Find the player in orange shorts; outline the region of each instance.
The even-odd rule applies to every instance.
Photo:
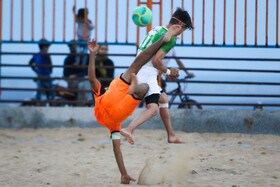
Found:
[[[115,156],[121,175],[121,183],[128,184],[132,181],[136,181],[128,175],[126,169],[124,165],[123,159],[120,147],[120,142],[121,134],[120,136],[121,123],[129,116],[130,116],[144,97],[149,88],[146,83],[141,84],[137,85],[137,79],[135,74],[140,70],[142,66],[148,62],[163,44],[167,42],[180,31],[181,25],[174,25],[162,38],[147,48],[140,54],[137,56],[129,68],[119,77],[114,79],[111,83],[106,91],[102,88],[101,84],[96,77],[95,72],[95,57],[98,46],[97,42],[94,39],[88,42],[88,48],[90,52],[90,59],[88,71],[89,80],[91,84],[93,92],[95,93],[95,108],[94,110],[97,121],[101,124],[107,127],[110,131]],[[176,77],[177,75],[173,74],[172,76]]]

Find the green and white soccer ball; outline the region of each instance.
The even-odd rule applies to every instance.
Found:
[[[152,12],[148,7],[144,6],[139,6],[135,8],[132,15],[132,19],[133,21],[137,26],[144,27],[150,24],[152,20]]]

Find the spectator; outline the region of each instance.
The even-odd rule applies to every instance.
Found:
[[[73,13],[74,12],[77,25],[77,32],[78,42],[87,42],[90,38],[91,32],[94,28],[94,26],[92,23],[92,21],[87,18],[88,14],[88,9],[86,9],[82,8],[78,10],[78,14],[76,16],[76,9],[74,5],[73,9]],[[87,44],[79,44],[77,47],[77,53],[87,53]],[[82,56],[76,56],[76,59],[79,63],[80,61],[85,64],[86,64],[88,60],[88,57]],[[83,35],[86,33],[86,36]],[[86,27],[86,31],[84,30]]]
[[[96,67],[96,77],[99,79],[105,78],[109,78],[109,80],[102,80],[100,81],[102,86],[105,88],[109,87],[110,82],[114,79],[114,68],[106,68],[106,66],[114,66],[114,64],[112,60],[108,58],[108,46],[103,44],[99,46],[95,61],[96,63],[95,65],[100,67]],[[101,89],[103,90],[105,89]]]
[[[259,110],[259,111],[263,110],[262,102],[260,101],[259,100],[255,106],[254,105],[254,110]]]
[[[76,61],[76,51],[77,44],[73,43],[75,41],[70,41],[72,42],[68,45],[70,50],[70,54],[68,55],[64,61],[64,65],[70,65],[78,67],[76,68],[64,68],[64,72],[63,73],[65,78],[72,78],[66,82],[68,82],[68,88],[72,89],[81,90],[91,90],[89,82],[86,80],[77,80],[77,78],[87,78],[87,74],[88,70],[87,68],[89,60],[88,54],[87,56],[85,56],[87,60],[86,64],[79,62]],[[87,92],[78,92],[77,96],[77,100],[87,102],[93,99],[91,93]],[[83,67],[85,68],[80,68]]]
[[[77,44],[73,43],[75,41],[71,41],[71,42],[68,46],[70,50],[70,54],[68,55],[64,61],[64,66],[80,66],[79,62],[77,61],[76,60],[76,55]],[[81,68],[69,68],[65,67],[63,73],[65,78],[71,78],[73,79],[77,77],[84,77],[85,75],[85,70]],[[77,80],[67,80],[68,86],[68,88],[77,89],[79,81]]]
[[[38,78],[50,78],[50,74],[52,73],[52,67],[42,67],[42,65],[52,65],[51,59],[49,55],[47,54],[50,45],[46,40],[42,39],[39,44],[40,51],[38,55],[33,55],[32,59],[29,61],[29,65],[31,66],[33,71],[36,73]],[[46,79],[38,79],[36,80],[38,89],[53,89],[54,87],[52,83],[52,80]],[[55,95],[55,92],[53,91],[47,91],[46,93],[45,91],[48,100],[50,100],[54,99]],[[36,100],[41,100],[42,95],[42,91],[38,90],[36,94]]]

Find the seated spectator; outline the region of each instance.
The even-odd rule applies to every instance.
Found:
[[[110,82],[114,79],[114,68],[110,68],[106,66],[114,66],[114,64],[112,60],[108,58],[108,46],[103,44],[104,45],[100,45],[98,49],[95,61],[96,63],[96,76],[98,79],[102,78],[106,78],[109,80],[100,80],[101,84],[104,88],[109,87]],[[101,90],[103,90],[102,88]]]
[[[72,78],[66,82],[68,82],[68,88],[72,89],[83,90],[91,90],[91,88],[88,80],[77,80],[77,78],[87,78],[88,69],[87,69],[89,61],[89,56],[85,56],[87,59],[87,63],[85,64],[80,61],[77,61],[77,56],[72,54],[76,54],[76,44],[71,41],[72,43],[68,45],[70,50],[70,54],[68,55],[64,61],[64,65],[70,65],[78,67],[76,68],[69,68],[65,67],[63,73],[64,77],[68,78]],[[87,102],[93,99],[93,98],[90,92],[78,92],[77,96],[77,100]]]
[[[49,55],[47,54],[50,45],[46,40],[42,39],[39,44],[40,51],[38,55],[33,55],[32,59],[29,61],[29,65],[31,66],[33,71],[36,73],[38,78],[50,78],[50,74],[52,73],[52,67],[40,67],[40,65],[52,65],[51,59]],[[37,87],[39,89],[53,89],[54,87],[52,83],[52,80],[46,79],[36,79]],[[45,91],[48,100],[50,100],[54,99],[55,95],[55,92],[53,91],[47,91],[46,93]],[[42,95],[42,91],[40,91],[38,90],[36,94],[36,100],[41,100]]]
[[[260,101],[259,100],[255,106],[254,105],[254,110],[259,110],[259,111],[263,110],[262,102]]]

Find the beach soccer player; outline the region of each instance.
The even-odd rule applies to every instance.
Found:
[[[98,45],[96,41],[92,40],[88,42],[88,48],[90,52],[90,59],[88,71],[89,80],[92,87],[92,90],[95,94],[95,107],[94,111],[97,121],[101,124],[109,129],[112,141],[115,158],[121,174],[121,183],[125,184],[129,184],[130,182],[135,180],[128,175],[125,167],[120,147],[120,142],[121,137],[120,132],[121,128],[121,124],[126,118],[132,114],[147,92],[149,88],[147,84],[138,84],[137,80],[136,75],[143,65],[148,62],[163,44],[168,42],[172,36],[176,36],[181,29],[181,25],[174,25],[174,27],[170,28],[168,32],[156,42],[145,49],[142,53],[137,56],[129,68],[120,76],[114,79],[111,83],[106,91],[101,89],[101,85],[100,81],[96,78],[95,71],[95,62],[96,52],[98,49]]]
[[[167,68],[162,62],[163,59],[170,50],[175,46],[176,42],[175,35],[170,41],[161,46],[161,47],[150,61],[144,65],[138,73],[137,78],[139,83],[147,83],[149,86],[149,90],[145,97],[146,109],[140,112],[132,121],[127,128],[121,129],[121,135],[125,136],[130,144],[134,144],[134,140],[132,134],[135,129],[146,121],[159,113],[164,124],[167,132],[167,139],[168,143],[185,143],[176,137],[172,127],[169,112],[169,107],[168,98],[167,94],[163,92],[161,87],[158,84],[158,72],[160,71],[166,75],[166,77],[176,79],[179,75],[179,68]],[[163,26],[159,26],[152,29],[146,36],[140,45],[139,48],[138,54],[140,54],[150,45],[157,41],[163,34],[167,33],[170,28],[174,25],[181,25],[181,29],[178,35],[182,34],[186,29],[192,29],[192,24],[191,19],[187,11],[181,8],[177,8],[177,10],[173,13],[172,17],[167,25]]]

